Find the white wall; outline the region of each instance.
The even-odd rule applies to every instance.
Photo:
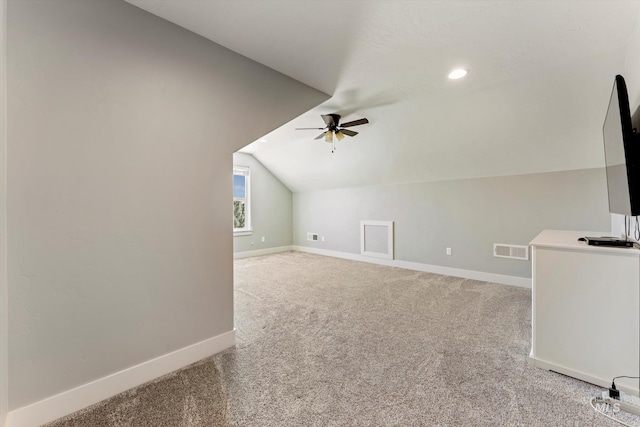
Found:
[[[8,182],[9,406],[12,410],[233,329],[231,200],[233,152],[324,100],[327,96],[120,0],[10,1],[8,7]]]
[[[278,248],[292,245],[292,192],[257,160],[252,155],[243,153],[234,153],[233,158],[233,166],[246,166],[250,168],[251,216],[253,231],[252,235],[234,237],[234,252],[260,251],[272,248]],[[264,237],[265,241],[260,240]]]
[[[403,261],[519,277],[531,277],[531,262],[493,257],[493,243],[527,245],[542,229],[561,229],[608,230],[609,226],[604,168],[502,177],[377,186],[299,193],[294,193],[294,245],[310,247],[348,253],[360,253],[360,220],[390,220],[395,222],[395,258]],[[313,232],[325,237],[325,241],[311,242],[306,240],[306,232]],[[452,248],[452,257],[445,254],[447,246]]]
[[[6,16],[7,4],[6,0],[0,0],[0,427],[4,427],[8,408],[8,303],[6,246],[7,242],[6,215],[6,196],[7,192],[6,171],[6,47]]]

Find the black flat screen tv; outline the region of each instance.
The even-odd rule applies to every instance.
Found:
[[[627,88],[624,78],[618,74],[615,79],[609,105],[603,127],[606,169],[609,204],[609,212],[631,216],[640,215],[640,150],[638,137],[632,125]]]

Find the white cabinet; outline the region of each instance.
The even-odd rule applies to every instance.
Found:
[[[590,246],[576,239],[586,236],[603,236],[609,233],[570,231],[545,230],[530,243],[532,247],[532,344],[530,360],[535,366],[551,370],[595,384],[608,387],[613,377],[621,375],[638,376],[640,361],[639,345],[640,301],[640,250],[629,248],[617,248]],[[618,388],[638,395],[639,380],[620,379],[615,381]]]

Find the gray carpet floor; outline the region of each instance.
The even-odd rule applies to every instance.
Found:
[[[602,388],[527,365],[531,335],[531,291],[526,289],[294,252],[238,260],[235,264],[235,301],[237,346],[52,423],[49,427],[76,426],[258,426],[263,427],[316,426],[619,426],[591,409],[589,398],[600,394]],[[638,424],[637,417],[625,417],[625,421]]]

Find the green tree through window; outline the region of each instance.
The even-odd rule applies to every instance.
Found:
[[[249,167],[244,167],[234,166],[233,173],[234,226],[234,234],[243,234],[251,232],[250,215],[250,205],[249,174]]]

